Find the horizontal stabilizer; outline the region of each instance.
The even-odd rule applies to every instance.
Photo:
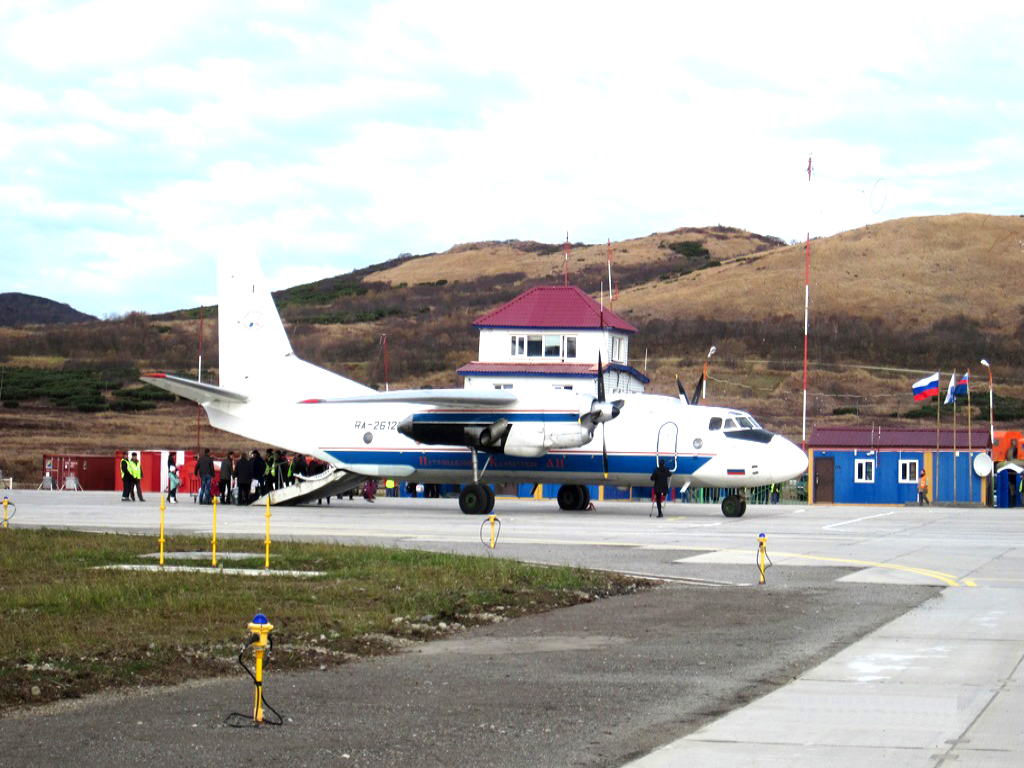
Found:
[[[416,390],[399,390],[366,395],[356,395],[350,397],[302,400],[303,404],[348,404],[402,402],[426,405],[435,405],[461,407],[487,407],[508,406],[518,402],[518,397],[508,390],[475,390],[454,388],[450,389]]]
[[[215,385],[162,373],[145,373],[140,376],[140,380],[198,403],[205,403],[217,400],[238,403],[243,403],[249,401],[246,396],[220,387]]]

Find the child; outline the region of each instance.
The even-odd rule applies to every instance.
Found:
[[[180,479],[175,465],[168,465],[168,502],[177,504],[176,491],[180,484]]]

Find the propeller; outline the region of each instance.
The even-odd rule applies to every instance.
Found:
[[[678,374],[676,376],[677,389],[679,393],[679,397],[687,404],[700,404],[701,399],[707,376],[707,371],[710,359],[717,351],[716,347],[712,346],[709,351],[700,376],[694,390],[692,398],[688,398],[683,385],[679,379]]]
[[[602,425],[602,463],[604,476],[607,480],[608,472],[608,461],[604,430],[604,424],[618,416],[625,402],[621,399],[610,402],[605,399],[605,391],[603,377],[603,364],[600,351],[598,357],[598,391],[597,396],[592,402],[589,412],[580,418],[580,424],[588,428],[592,437],[598,423]]]

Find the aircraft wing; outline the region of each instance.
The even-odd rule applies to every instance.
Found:
[[[518,402],[518,396],[507,390],[473,390],[456,388],[451,389],[401,390],[339,398],[309,399],[301,402],[312,404],[348,404],[402,402],[425,405],[474,408],[508,406]]]
[[[248,402],[248,397],[215,385],[162,373],[145,373],[140,376],[140,380],[198,403],[204,403],[216,400],[238,403]]]

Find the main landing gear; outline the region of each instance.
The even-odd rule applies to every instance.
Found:
[[[727,517],[734,518],[742,517],[746,510],[746,500],[741,496],[737,494],[728,494],[722,501],[721,506],[723,514]]]
[[[463,487],[460,493],[459,502],[461,511],[465,514],[489,514],[494,509],[495,499],[493,490],[488,486],[480,483],[480,472],[478,468],[477,452],[475,448],[471,448],[474,482]]]
[[[558,504],[560,509],[571,511],[579,511],[586,510],[590,504],[591,498],[589,490],[586,486],[580,485],[564,485],[559,488],[557,495]]]

